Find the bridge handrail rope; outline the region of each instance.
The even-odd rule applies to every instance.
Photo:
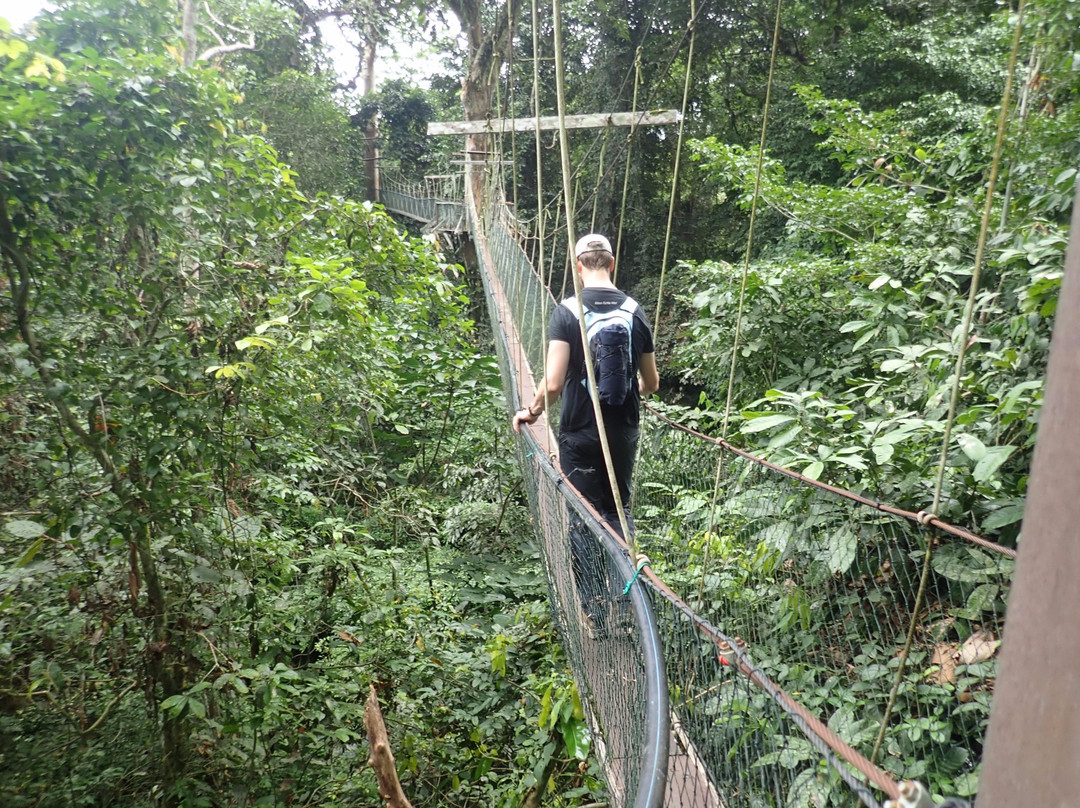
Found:
[[[886,504],[842,488],[807,477],[793,470],[773,463],[736,446],[724,439],[707,435],[675,420],[653,405],[647,402],[643,405],[650,414],[677,430],[703,441],[711,443],[751,462],[806,485],[893,516],[904,518],[925,527],[931,527],[1010,558],[1017,558],[1017,551],[984,538],[972,532],[944,521],[929,511],[915,512]]]
[[[642,588],[629,586],[638,576],[626,553],[627,546],[612,529],[587,503],[548,456],[544,455],[532,434],[526,433],[526,442],[542,472],[558,486],[567,489],[567,501],[605,546],[608,558],[617,566],[620,578],[627,581],[627,587],[636,621],[641,630],[639,636],[645,661],[647,702],[645,735],[646,741],[641,763],[641,771],[647,785],[640,790],[634,804],[643,808],[660,808],[664,803],[667,769],[669,721],[668,689],[665,672],[664,656],[654,614]]]
[[[697,630],[715,644],[723,665],[734,668],[769,696],[791,718],[807,738],[839,773],[846,784],[869,806],[879,805],[863,784],[854,778],[841,767],[835,765],[837,756],[847,762],[883,793],[894,799],[899,798],[899,787],[895,780],[856,751],[774,682],[752,660],[740,638],[729,636],[699,615],[674,592],[656,573],[650,569],[644,573],[652,590],[669,602],[695,626]]]

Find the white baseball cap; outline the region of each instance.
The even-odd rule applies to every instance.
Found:
[[[577,241],[575,249],[575,258],[580,258],[583,253],[604,251],[613,253],[609,240],[603,235],[594,233],[584,236]]]

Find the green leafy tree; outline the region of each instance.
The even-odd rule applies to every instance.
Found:
[[[363,174],[363,135],[353,126],[340,103],[333,98],[333,83],[324,76],[306,75],[294,70],[287,70],[273,76],[252,75],[245,83],[244,98],[247,114],[266,125],[265,136],[274,146],[280,159],[296,171],[298,185],[304,193],[314,195],[319,192],[357,197]]]
[[[6,525],[3,566],[4,684],[19,744],[4,755],[73,770],[77,793],[140,793],[217,800],[237,782],[233,763],[216,770],[209,780],[191,776],[208,748],[240,731],[259,752],[248,760],[255,790],[280,787],[285,749],[264,732],[309,721],[303,699],[348,698],[357,684],[339,679],[298,685],[297,667],[320,651],[339,615],[337,597],[358,556],[340,537],[357,535],[323,514],[323,501],[344,490],[361,503],[388,484],[375,459],[383,436],[429,427],[403,400],[411,372],[405,362],[412,348],[464,352],[469,328],[452,274],[425,243],[410,241],[370,206],[328,199],[312,202],[297,191],[293,172],[231,112],[236,97],[215,72],[184,68],[169,54],[58,48],[44,34],[31,44],[5,37],[0,102],[5,112],[0,230],[4,272],[4,452],[16,460],[3,510],[23,516]],[[474,388],[462,358],[434,379],[441,391]],[[40,793],[44,764],[4,786],[14,800]],[[121,731],[107,767],[97,735]],[[312,525],[292,514],[307,508],[321,514]],[[433,468],[447,444],[436,444],[424,468]],[[295,710],[276,698],[298,687]],[[281,633],[281,607],[290,614],[291,630]],[[63,33],[65,16],[50,23]]]
[[[976,126],[967,107],[941,108],[934,124],[907,120],[916,107],[871,112],[851,101],[829,99],[818,89],[797,89],[824,149],[842,171],[842,182],[831,185],[793,179],[779,160],[766,158],[761,188],[763,206],[786,223],[784,239],[769,246],[751,268],[738,362],[736,404],[743,412],[742,433],[780,460],[814,476],[824,475],[919,509],[929,501],[948,401],[956,337],[971,275],[985,169],[993,145],[990,113]],[[1048,107],[1052,99],[1071,98],[1075,80],[1070,74],[1045,72],[1036,86],[1044,101],[1031,98],[1014,113],[1015,136],[1005,165],[1009,190],[997,208],[962,385],[964,393],[949,454],[944,509],[952,519],[1015,536],[1034,436],[1053,312],[1063,259],[1075,156],[1061,151],[1058,133],[1077,113],[1071,105]],[[714,401],[722,400],[733,337],[739,273],[727,266],[704,271],[694,303],[701,314],[682,353],[688,378],[704,383]],[[756,152],[710,139],[697,145],[697,156],[714,182],[734,191],[737,203],[748,206],[755,182]],[[1029,44],[1038,52],[1042,37],[1037,30]],[[795,333],[811,338],[792,345]],[[1032,115],[1032,102],[1044,111]]]

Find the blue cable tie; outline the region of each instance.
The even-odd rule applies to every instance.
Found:
[[[651,563],[647,556],[641,556],[636,566],[635,572],[632,578],[628,582],[625,587],[622,594],[624,595],[628,594],[631,588],[636,581],[644,567],[648,566],[651,567]]]

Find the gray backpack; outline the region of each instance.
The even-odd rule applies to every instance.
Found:
[[[602,403],[614,406],[621,406],[628,400],[635,380],[632,344],[634,314],[638,307],[637,302],[628,297],[621,306],[608,312],[597,312],[584,305],[584,319],[594,367],[598,395]],[[580,317],[577,299],[571,296],[562,302],[576,317]],[[588,384],[586,376],[582,384]]]

